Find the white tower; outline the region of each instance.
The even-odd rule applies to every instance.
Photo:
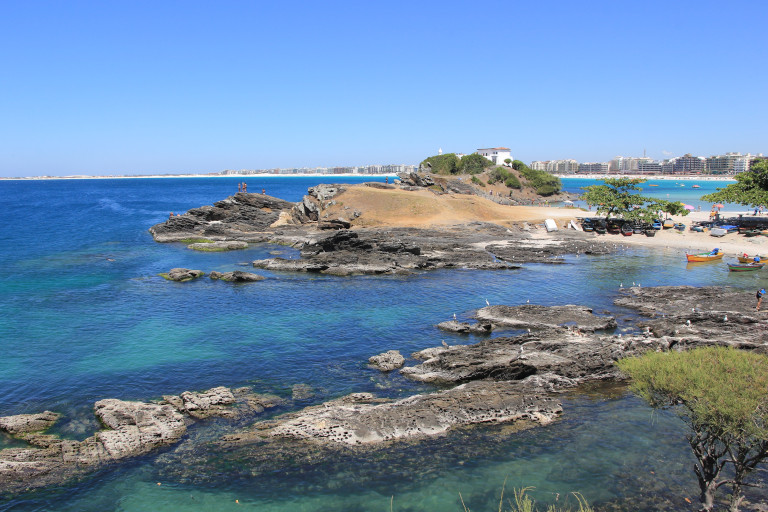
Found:
[[[442,155],[442,148],[439,148],[438,153],[438,155]]]

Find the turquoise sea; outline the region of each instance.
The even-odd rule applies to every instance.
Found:
[[[620,285],[727,284],[748,289],[767,284],[759,274],[731,275],[718,264],[687,268],[681,251],[653,253],[641,248],[622,251],[619,256],[569,257],[565,265],[528,265],[523,269],[490,272],[467,270],[425,272],[411,276],[337,277],[260,271],[267,280],[240,286],[204,279],[182,284],[168,282],[156,275],[174,267],[226,271],[246,267],[251,260],[295,252],[287,247],[261,245],[230,253],[197,253],[179,244],[156,244],[146,229],[175,213],[232,196],[243,177],[190,178],[0,181],[0,202],[7,215],[0,228],[3,255],[0,276],[0,416],[54,410],[65,415],[53,430],[61,436],[83,440],[98,428],[91,411],[94,401],[105,398],[143,400],[216,386],[245,387],[290,398],[294,384],[309,385],[313,394],[269,413],[278,414],[354,392],[370,392],[389,397],[405,396],[433,388],[368,369],[367,358],[393,348],[406,354],[442,343],[472,343],[476,338],[441,333],[433,326],[455,314],[464,319],[488,300],[493,304],[583,304],[618,315],[621,330],[628,330],[633,313],[612,305]],[[514,434],[507,426],[476,427],[420,444],[395,445],[370,458],[340,455],[319,465],[302,460],[266,472],[248,467],[247,458],[234,454],[213,454],[206,450],[206,436],[228,432],[235,426],[219,420],[194,428],[180,445],[103,470],[60,487],[0,497],[0,510],[27,511],[217,511],[240,510],[279,511],[462,511],[461,499],[472,511],[497,510],[500,488],[533,486],[532,495],[541,502],[562,503],[573,490],[581,493],[600,510],[693,509],[684,499],[696,500],[696,482],[681,423],[673,414],[651,410],[620,386],[594,386],[565,397],[563,418],[549,426]],[[295,201],[322,178],[247,178],[248,189]],[[335,182],[355,182],[385,179],[337,177]],[[765,491],[747,489],[748,498],[768,498]],[[20,443],[0,434],[0,448]],[[197,476],[180,477],[179,464]],[[715,185],[702,181],[702,194]],[[585,186],[565,180],[566,188]]]

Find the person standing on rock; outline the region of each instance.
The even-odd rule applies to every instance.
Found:
[[[765,289],[763,288],[759,290],[758,290],[756,294],[757,301],[756,310],[756,311],[760,311],[761,304],[763,296],[765,293]]]

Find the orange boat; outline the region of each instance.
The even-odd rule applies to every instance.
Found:
[[[690,262],[702,262],[713,261],[718,260],[723,258],[724,254],[723,252],[718,250],[719,251],[715,253],[711,252],[707,253],[691,254],[686,253],[687,261]]]

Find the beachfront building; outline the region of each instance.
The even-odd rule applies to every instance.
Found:
[[[644,157],[628,157],[618,156],[609,162],[609,172],[615,174],[638,174],[640,163],[651,163],[654,161],[650,158]]]
[[[492,148],[477,149],[476,153],[490,160],[497,165],[502,165],[505,159],[509,159],[512,160],[510,149],[505,147],[498,147]]]
[[[553,174],[574,174],[578,172],[579,168],[579,163],[575,160],[569,159],[567,160],[533,161],[529,167],[534,170],[544,171]]]
[[[638,164],[638,174],[645,175],[656,175],[662,173],[662,165],[660,162],[652,161],[647,162],[643,161]]]
[[[695,157],[690,154],[686,154],[681,157],[674,158],[673,171],[674,174],[702,174],[706,168],[706,159],[702,157]]]
[[[582,174],[607,174],[609,165],[605,162],[601,163],[579,163],[577,173]]]

